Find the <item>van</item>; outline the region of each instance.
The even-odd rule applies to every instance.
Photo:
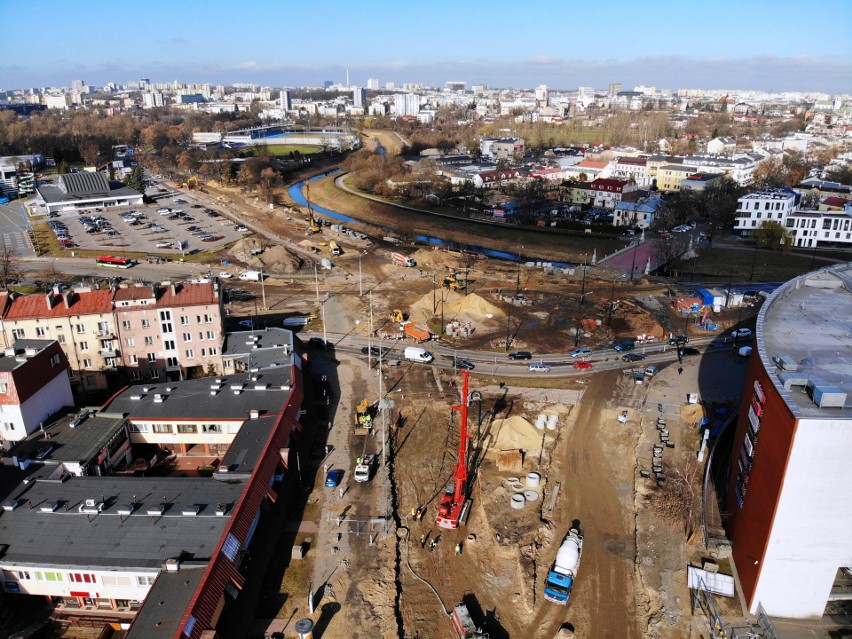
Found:
[[[406,347],[404,353],[405,359],[415,362],[426,363],[431,363],[434,359],[433,355],[424,349],[417,347]]]
[[[239,280],[250,281],[262,281],[263,277],[260,271],[245,271],[239,275]]]

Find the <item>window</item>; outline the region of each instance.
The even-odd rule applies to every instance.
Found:
[[[207,349],[203,348],[201,350],[201,357],[205,357],[206,355],[206,350]]]
[[[81,324],[76,324],[75,326],[75,330],[77,334],[83,334],[86,332],[85,329],[85,325]]]
[[[88,344],[89,343],[85,341],[81,341],[80,343],[79,341],[79,349],[85,351],[89,349]]]
[[[152,585],[153,584],[157,576],[136,576],[137,585],[141,586]]]
[[[130,372],[130,380],[135,382],[136,381],[141,381],[142,379],[142,372],[139,370],[133,370],[131,371]],[[137,362],[132,362],[135,363]]]
[[[209,433],[221,433],[221,426],[214,424],[211,424],[202,426],[202,432]]]
[[[101,350],[113,350],[113,341],[110,339],[104,339],[106,340],[101,340]]]
[[[142,319],[142,328],[150,328],[150,321],[147,319]]]
[[[39,571],[35,573],[37,581],[56,582],[60,582],[64,581],[64,577],[61,573],[52,571]]]
[[[84,358],[83,361],[83,368],[88,369],[92,368],[92,360],[88,358]]]
[[[114,368],[118,366],[117,358],[113,357],[109,357],[105,358],[105,366],[109,368]]]
[[[101,578],[101,582],[106,586],[131,586],[130,578],[126,576],[119,576],[103,575]]]
[[[58,336],[57,334],[57,339],[58,343],[62,344],[66,343],[66,340],[64,335],[63,334],[59,334]]]
[[[183,341],[186,342],[191,342],[192,340],[191,333],[187,332],[182,334]]]
[[[96,583],[95,575],[88,573],[69,573],[69,580],[74,583]]]
[[[135,338],[125,338],[125,346],[128,347],[135,347]]]
[[[166,322],[162,324],[162,332],[166,333],[170,333],[174,332],[173,327],[171,322]]]
[[[181,325],[188,325],[189,323],[189,317],[187,316],[182,316],[181,315],[180,320]]]
[[[110,327],[108,322],[99,322],[98,325],[98,330],[101,334],[106,333],[111,332]]]
[[[172,433],[173,431],[171,424],[153,424],[153,433]]]
[[[3,422],[3,426],[4,430],[9,431],[13,431],[15,430],[15,426],[13,423],[9,422]]]
[[[204,323],[212,323],[213,321],[212,315],[206,314],[204,316]]]
[[[122,323],[122,329],[125,330],[130,330],[131,328],[131,321],[129,320],[123,320]]]
[[[30,580],[31,578],[29,571],[13,571],[14,576],[18,579],[21,580]]]
[[[214,331],[207,331],[207,339],[211,340],[215,340],[216,338],[216,332]]]
[[[136,354],[132,354],[130,355],[129,356],[129,362],[134,365],[138,365],[138,357]]]
[[[36,327],[35,332],[36,330],[36,336],[39,337],[45,337],[46,333],[46,329],[43,327]]]
[[[179,365],[178,360],[176,357],[168,357],[167,360],[167,367],[176,367]]]
[[[185,352],[185,354],[186,358],[190,359],[194,359],[194,353],[193,349],[187,349]]]
[[[156,380],[160,378],[160,371],[157,369],[152,369],[150,372],[150,377],[152,380]]]
[[[222,547],[222,552],[227,558],[233,562],[240,549],[240,542],[233,534],[229,532]]]
[[[165,340],[164,345],[164,349],[167,350],[175,350],[175,341],[173,340]]]
[[[153,345],[153,337],[151,336],[145,336],[144,339],[144,344],[147,346]]]
[[[164,311],[160,311],[159,316],[161,321],[170,321],[171,319],[171,312],[168,310],[162,310]]]
[[[0,394],[6,394],[8,389],[7,388],[7,384],[3,383],[0,383]]]
[[[156,362],[156,353],[148,353],[147,356],[147,361],[150,363]]]
[[[12,330],[11,334],[12,334],[13,339],[24,339],[25,337],[25,330],[23,329],[17,329],[17,328]]]
[[[192,434],[197,433],[197,426],[193,424],[177,424],[177,433]]]
[[[830,219],[825,219],[827,220],[823,220],[822,230],[831,230],[831,228],[832,224]]]

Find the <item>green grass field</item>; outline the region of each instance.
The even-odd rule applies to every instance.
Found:
[[[272,154],[278,156],[288,156],[292,152],[298,151],[300,155],[311,155],[320,152],[320,147],[297,145],[285,145],[269,145],[253,147],[245,150],[246,152],[251,151],[256,155],[260,155],[264,150],[268,150]]]

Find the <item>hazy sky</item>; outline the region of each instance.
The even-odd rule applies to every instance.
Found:
[[[30,1],[24,4],[0,0],[0,89],[69,85],[74,78],[96,85],[148,77],[155,81],[230,83],[251,82],[274,86],[320,85],[325,79],[344,83],[348,67],[351,85],[366,85],[368,79],[441,85],[452,79],[498,87],[530,88],[543,83],[555,89],[575,89],[580,85],[606,89],[609,82],[621,82],[626,90],[640,84],[673,89],[688,87],[818,91],[852,93],[852,0],[819,0],[810,3],[786,0],[717,0],[713,2],[686,2],[682,0],[597,0],[582,2],[527,0],[388,2],[377,0],[262,0]]]

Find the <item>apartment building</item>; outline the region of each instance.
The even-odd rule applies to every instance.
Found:
[[[593,206],[601,208],[614,209],[619,202],[626,198],[629,198],[631,193],[636,193],[637,189],[637,184],[625,180],[609,179],[596,179],[590,184],[593,197]]]
[[[214,374],[221,370],[221,353],[223,326],[220,291],[217,283],[164,283],[150,286],[121,288],[115,290],[113,299],[115,322],[119,344],[122,351],[122,363],[131,382],[156,381],[162,379],[177,380],[204,374]]]
[[[618,157],[611,177],[624,180],[631,180],[635,182],[639,188],[647,188],[651,182],[647,170],[647,158],[641,157],[625,157]]]
[[[735,217],[734,231],[743,237],[747,237],[766,221],[774,221],[786,226],[786,219],[794,210],[799,201],[800,197],[795,191],[785,188],[769,189],[751,193],[739,198]]]
[[[134,382],[183,379],[204,374],[214,374],[220,370],[223,326],[222,302],[218,282],[205,283],[169,283],[104,290],[84,288],[62,291],[56,288],[44,295],[0,296],[0,309],[4,309],[0,323],[3,348],[19,339],[56,339],[69,360],[72,389],[76,393],[107,390],[111,378]]]
[[[676,192],[680,190],[682,182],[697,171],[696,167],[679,164],[668,164],[660,167],[657,171],[657,186],[659,190],[669,192]]]
[[[843,211],[830,211],[796,210],[786,216],[783,225],[792,238],[793,245],[798,247],[849,248],[852,244],[852,203],[847,203]]]
[[[107,375],[117,373],[120,364],[112,304],[113,291],[83,288],[63,291],[55,288],[47,293],[7,297],[5,311],[2,316],[2,337],[4,347],[22,339],[56,340],[65,353],[70,366],[69,377],[73,392],[82,393],[107,390],[108,384]]]
[[[23,440],[40,427],[49,416],[65,407],[74,405],[68,374],[69,366],[67,358],[57,342],[53,340],[20,339],[0,353],[0,447],[7,449],[15,442]]]

